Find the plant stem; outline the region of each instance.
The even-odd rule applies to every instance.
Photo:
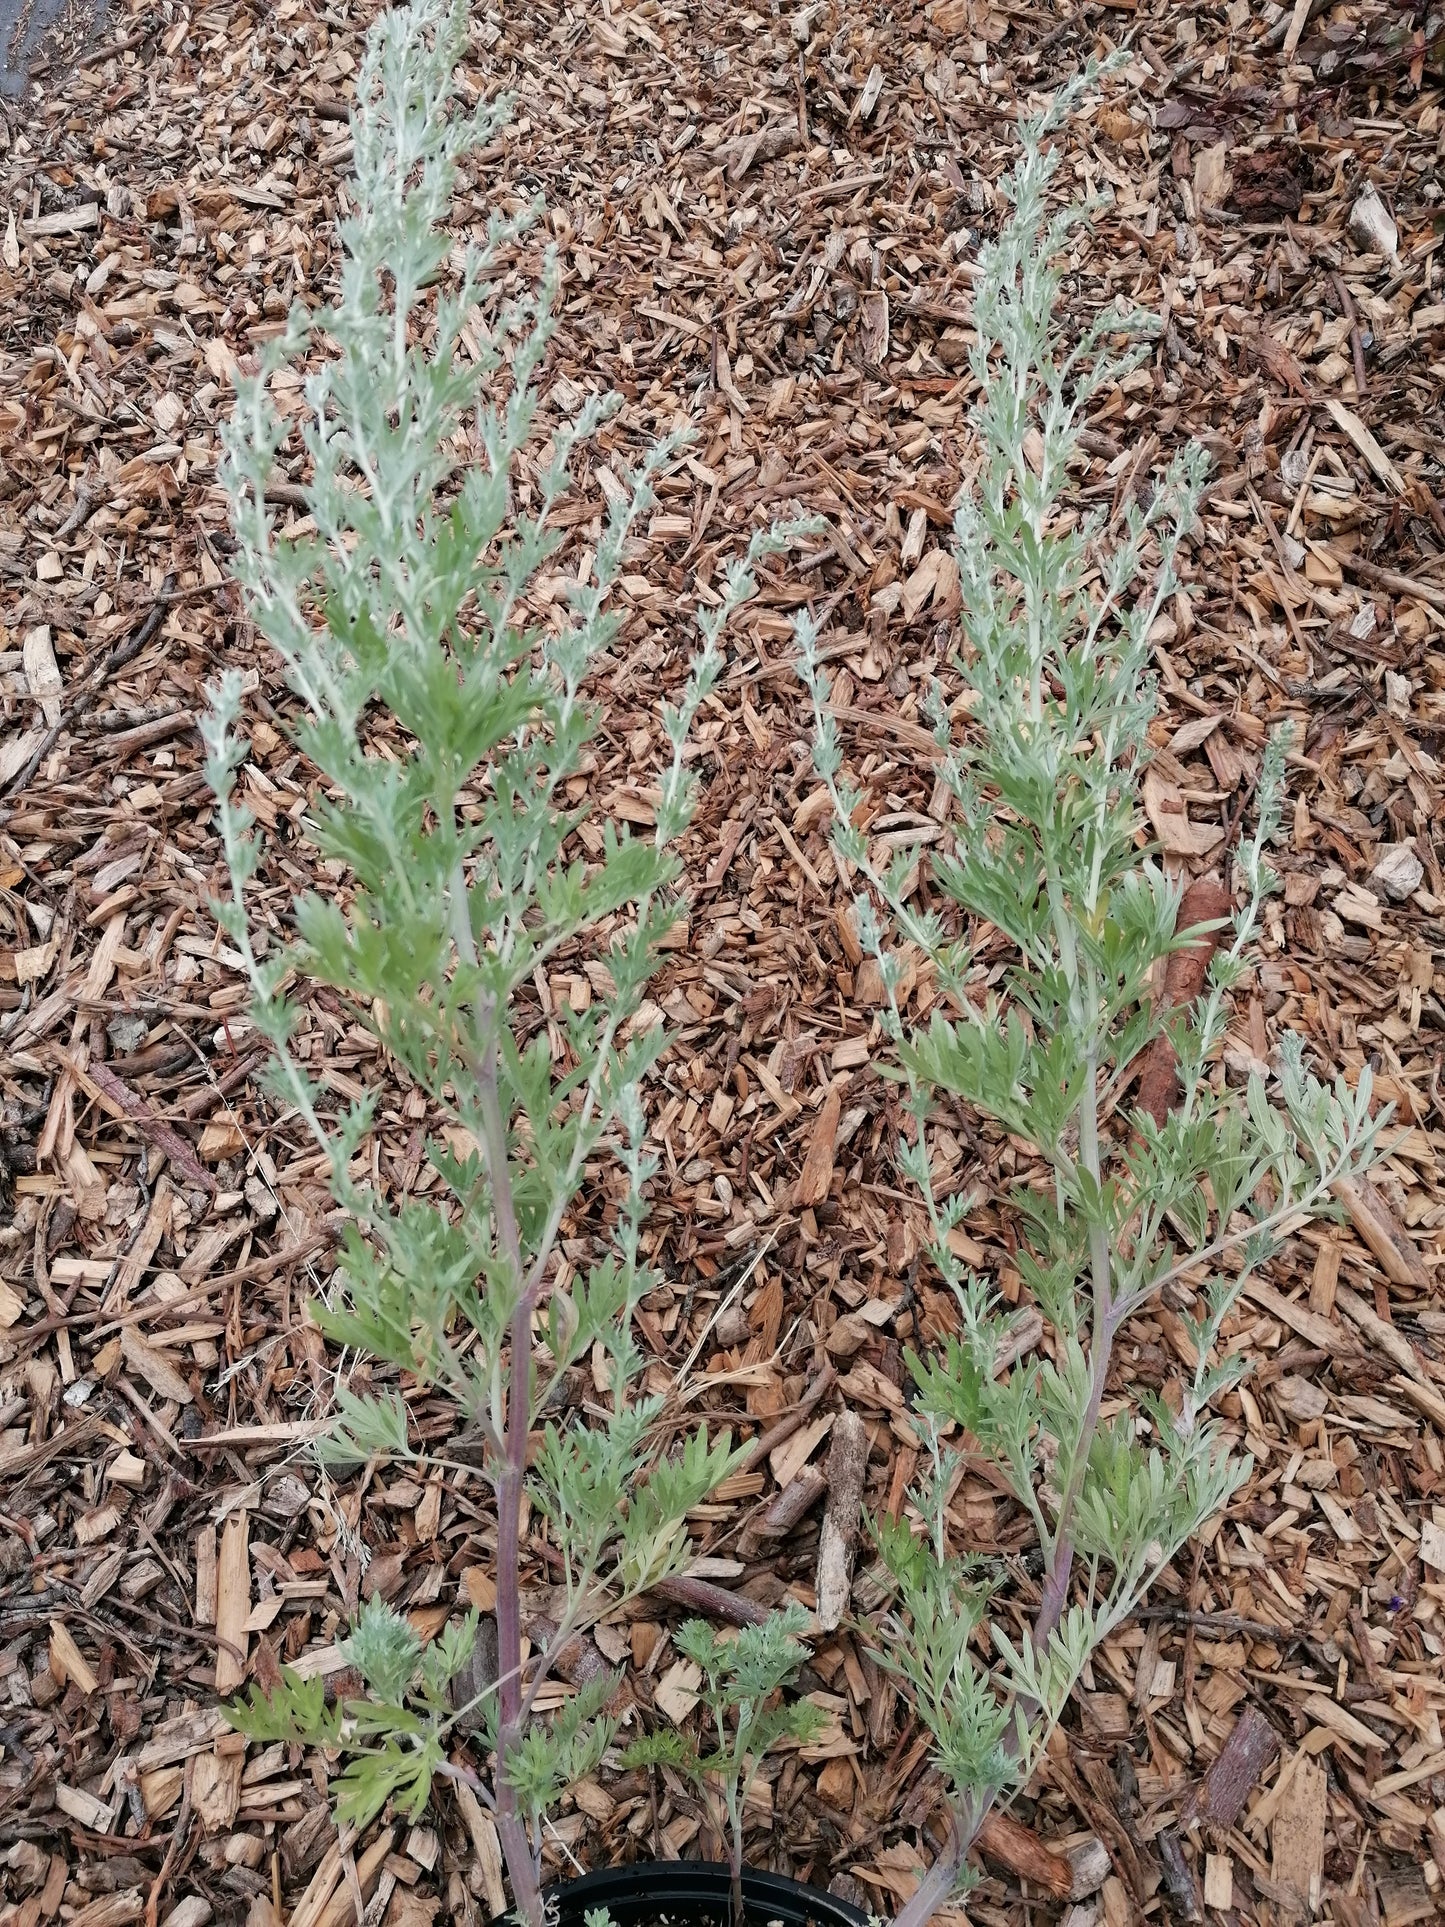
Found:
[[[1180,1259],[1149,1281],[1148,1295],[1152,1297],[1186,1273],[1197,1271],[1227,1250],[1252,1238],[1268,1236],[1297,1216],[1310,1216],[1317,1201],[1329,1191],[1332,1185],[1352,1170],[1350,1152],[1347,1147],[1327,1170],[1320,1159],[1321,1176],[1306,1192],[1237,1231],[1227,1231],[1202,1248]]]
[[[1085,1057],[1085,1077],[1078,1108],[1079,1162],[1095,1189],[1089,1234],[1092,1303],[1089,1394],[1075,1441],[1067,1483],[1057,1511],[1054,1534],[1047,1550],[1046,1580],[1032,1636],[1035,1651],[1041,1651],[1057,1627],[1066,1604],[1073,1557],[1073,1515],[1086,1474],[1090,1448],[1099,1417],[1117,1321],[1108,1230],[1099,1213],[1102,1207],[1097,1040],[1092,1035]],[[1074,931],[1060,882],[1051,863],[1048,867],[1048,893],[1061,959],[1069,982],[1071,1005],[1076,1021],[1091,1028],[1098,1022],[1092,973],[1081,969]]]
[[[1059,1624],[1067,1600],[1074,1548],[1072,1516],[1081,1491],[1087,1467],[1089,1446],[1097,1426],[1110,1361],[1116,1320],[1113,1306],[1106,1306],[1101,1314],[1097,1304],[1091,1339],[1089,1395],[1082,1421],[1070,1478],[1060,1503],[1045,1583],[1030,1639],[1036,1651],[1041,1651]]]
[[[506,1129],[499,1102],[495,1041],[489,1039],[480,1067],[478,1094],[484,1129],[484,1151],[491,1175],[499,1244],[515,1280],[518,1295],[510,1325],[510,1377],[503,1457],[496,1481],[498,1528],[496,1621],[498,1640],[497,1824],[519,1914],[532,1927],[541,1927],[542,1905],[534,1857],[509,1776],[510,1757],[521,1739],[520,1519],[530,1415],[531,1296],[523,1288],[523,1263],[507,1162]]]
[[[436,1767],[436,1774],[438,1778],[465,1785],[470,1788],[484,1806],[495,1811],[495,1802],[492,1791],[480,1777],[468,1767],[451,1760],[445,1760]]]
[[[495,1822],[504,1858],[511,1881],[517,1915],[526,1927],[543,1927],[544,1907],[532,1850],[524,1822],[516,1810],[514,1794],[510,1794],[499,1774],[498,1789],[499,1798]]]
[[[496,1786],[496,1823],[518,1913],[528,1927],[542,1927],[543,1911],[535,1857],[508,1772],[512,1753],[522,1738],[522,1666],[520,1612],[520,1517],[530,1419],[531,1295],[525,1288],[523,1258],[508,1165],[507,1129],[500,1102],[494,1013],[479,993],[474,1007],[482,1042],[481,1058],[472,1065],[483,1131],[482,1150],[490,1181],[498,1244],[518,1292],[510,1323],[510,1377],[501,1462],[495,1481],[498,1521],[496,1624],[498,1647],[498,1708]],[[462,962],[475,971],[478,961],[461,861],[454,868],[452,899],[453,933]]]
[[[946,1902],[956,1883],[966,1854],[979,1830],[996,1794],[996,1790],[989,1790],[971,1800],[964,1812],[949,1814],[950,1840],[921,1882],[914,1895],[894,1917],[892,1927],[927,1927],[933,1916]]]
[[[541,1927],[543,1910],[534,1854],[508,1772],[511,1755],[521,1738],[520,1703],[520,1596],[519,1524],[522,1468],[514,1463],[512,1428],[509,1423],[508,1457],[497,1480],[498,1540],[496,1620],[498,1643],[498,1721],[496,1787],[496,1822],[518,1912],[527,1927]],[[526,1453],[525,1423],[521,1436],[521,1457]],[[513,1385],[518,1382],[515,1363]]]
[[[745,1914],[742,1882],[743,1860],[743,1840],[741,1814],[738,1803],[731,1803],[729,1811],[729,1836],[728,1845],[734,1927],[745,1927]]]

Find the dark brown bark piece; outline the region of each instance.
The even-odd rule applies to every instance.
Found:
[[[1228,204],[1232,209],[1251,220],[1264,221],[1298,214],[1304,197],[1301,177],[1302,159],[1298,151],[1280,143],[1275,143],[1251,154],[1236,154],[1231,161],[1232,188]]]
[[[1136,1104],[1162,1127],[1179,1097],[1175,1053],[1167,1035],[1155,1039],[1144,1056]],[[1190,1004],[1199,994],[1222,931],[1213,930],[1170,956],[1160,1008],[1165,1011]],[[1202,878],[1189,885],[1181,899],[1175,928],[1184,931],[1228,917],[1232,907],[1230,896],[1218,882]]]
[[[682,1576],[660,1581],[651,1588],[652,1594],[691,1611],[738,1627],[762,1625],[769,1616],[769,1609],[746,1597],[703,1580]]]
[[[1177,1919],[1193,1922],[1203,1919],[1202,1897],[1194,1871],[1185,1858],[1181,1839],[1176,1829],[1165,1826],[1155,1838],[1164,1877],[1164,1882],[1172,1903],[1172,1911]]]
[[[827,1489],[827,1477],[818,1467],[808,1466],[777,1494],[763,1512],[745,1527],[738,1543],[741,1557],[752,1558],[766,1541],[778,1538],[794,1529],[808,1513]]]
[[[93,1062],[75,1072],[82,1083],[88,1082],[95,1086],[105,1102],[135,1125],[138,1132],[164,1153],[173,1167],[185,1181],[210,1194],[217,1190],[215,1179],[200,1163],[193,1147],[103,1063]]]
[[[578,1688],[606,1675],[616,1675],[617,1688],[606,1704],[606,1711],[617,1713],[631,1703],[633,1696],[626,1676],[607,1660],[589,1632],[574,1633],[564,1641],[553,1662],[552,1670],[567,1683]],[[536,1650],[545,1651],[555,1637],[558,1629],[554,1622],[544,1616],[528,1623],[527,1631]]]
[[[1242,1711],[1224,1746],[1203,1779],[1185,1801],[1179,1817],[1185,1827],[1202,1820],[1222,1830],[1233,1826],[1249,1795],[1280,1750],[1279,1736],[1262,1713],[1251,1705]]]

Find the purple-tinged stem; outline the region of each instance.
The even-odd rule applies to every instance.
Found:
[[[1089,1445],[1097,1427],[1117,1323],[1117,1308],[1110,1302],[1095,1314],[1090,1363],[1090,1388],[1073,1469],[1058,1510],[1056,1531],[1042,1595],[1031,1636],[1035,1651],[1044,1649],[1060,1621],[1067,1601],[1074,1549],[1073,1515],[1087,1469]]]
[[[949,1841],[921,1882],[914,1894],[894,1918],[892,1927],[924,1927],[947,1901],[955,1886],[966,1855],[996,1794],[989,1792],[987,1797],[974,1800],[963,1814],[949,1813],[950,1834]]]
[[[522,1289],[524,1269],[507,1159],[506,1124],[500,1105],[495,1041],[489,1041],[477,1080],[499,1247],[520,1292],[510,1322],[510,1377],[502,1459],[496,1481],[498,1528],[496,1621],[498,1641],[498,1724],[496,1794],[498,1835],[511,1880],[517,1911],[528,1927],[542,1927],[543,1909],[534,1856],[508,1771],[512,1755],[522,1738],[522,1663],[520,1609],[520,1516],[529,1428],[532,1295]]]
[[[1057,1513],[1057,1528],[1045,1584],[1030,1637],[1036,1651],[1042,1651],[1057,1628],[1067,1602],[1074,1550],[1073,1516],[1086,1472],[1089,1445],[1097,1425],[1121,1309],[1110,1293],[1108,1269],[1096,1267],[1089,1394],[1081,1426],[1075,1463]],[[1000,1788],[980,1789],[962,1812],[950,1815],[950,1840],[910,1900],[895,1917],[892,1927],[925,1927],[952,1892],[966,1855],[993,1806]],[[1007,1748],[1015,1742],[1012,1731],[1004,1741]]]
[[[729,1845],[729,1856],[733,1918],[734,1927],[745,1927],[745,1912],[742,1879],[743,1867],[743,1846],[740,1815],[731,1829]]]
[[[508,1770],[524,1729],[520,1607],[520,1516],[530,1419],[531,1320],[539,1277],[528,1290],[508,1163],[507,1125],[500,1100],[494,1006],[479,994],[476,1005],[478,1027],[484,1036],[482,1057],[472,1063],[482,1124],[482,1155],[490,1180],[498,1246],[518,1293],[509,1329],[511,1374],[500,1464],[495,1483],[498,1517],[496,1626],[498,1647],[498,1719],[496,1787],[496,1825],[518,1915],[526,1927],[543,1927],[544,1914],[535,1855]],[[453,933],[461,961],[475,973],[478,963],[464,872],[458,859],[452,903]]]

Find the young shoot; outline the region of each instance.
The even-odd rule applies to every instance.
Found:
[[[802,1606],[792,1605],[735,1634],[718,1636],[705,1621],[686,1621],[672,1637],[675,1648],[700,1674],[696,1688],[715,1742],[700,1752],[681,1731],[661,1729],[633,1743],[622,1756],[625,1766],[670,1764],[693,1781],[709,1809],[714,1832],[726,1842],[735,1927],[743,1926],[743,1819],[748,1794],[768,1750],[783,1742],[805,1744],[817,1737],[824,1721],[819,1709],[806,1700],[785,1701],[780,1689],[791,1683],[810,1654],[797,1638],[810,1623]]]
[[[957,1301],[957,1328],[935,1352],[908,1357],[926,1450],[906,1521],[877,1521],[875,1540],[897,1591],[876,1643],[879,1662],[899,1676],[932,1735],[951,1810],[950,1841],[900,1916],[900,1927],[921,1927],[961,1881],[965,1856],[991,1806],[1026,1783],[1089,1655],[1134,1609],[1155,1575],[1240,1486],[1248,1465],[1226,1455],[1209,1404],[1245,1367],[1220,1339],[1246,1278],[1308,1217],[1331,1210],[1331,1186],[1369,1164],[1383,1118],[1373,1118],[1370,1078],[1326,1088],[1307,1070],[1298,1038],[1282,1037],[1274,1066],[1232,1089],[1218,1060],[1233,988],[1243,977],[1272,877],[1265,854],[1280,822],[1287,737],[1276,732],[1260,756],[1255,829],[1232,855],[1234,910],[1196,1007],[1171,1017],[1152,1005],[1156,965],[1201,934],[1175,928],[1182,890],[1142,841],[1139,796],[1155,697],[1149,638],[1201,499],[1205,461],[1192,447],[1135,492],[1118,519],[1064,512],[1065,477],[1090,412],[1150,351],[1110,345],[1141,325],[1110,307],[1066,341],[1061,257],[1081,214],[1048,207],[1059,151],[1047,145],[1096,69],[1023,127],[1020,157],[1003,187],[1012,212],[997,240],[981,249],[974,299],[979,475],[953,529],[962,590],[961,696],[931,695],[939,773],[952,799],[952,840],[928,851],[936,897],[913,895],[920,849],[880,859],[856,825],[862,795],[846,773],[813,624],[800,617],[796,633],[816,721],[815,764],[830,794],[840,872],[857,877],[856,928],[881,974],[912,1134],[896,1154],[926,1209],[929,1257]],[[930,1121],[941,1098],[963,1102],[1042,1153],[1050,1183],[1016,1197],[1020,1274],[1050,1333],[1044,1347],[1015,1363],[1009,1309],[952,1249],[971,1200],[934,1187]],[[1037,1533],[1043,1582],[1025,1634],[1011,1639],[988,1609],[994,1577],[955,1542],[946,1506],[966,1452],[994,1463]],[[1168,1287],[1183,1313],[1194,1369],[1158,1397],[1111,1378],[1121,1328]],[[1142,1053],[1164,1031],[1177,1054],[1181,1098],[1161,1125],[1128,1103]],[[940,997],[925,1028],[905,1021],[896,933],[932,968]],[[970,926],[1006,937],[1013,960],[995,989],[969,953]]]
[[[539,285],[511,294],[511,252],[533,215],[492,216],[482,243],[456,255],[446,227],[461,159],[497,134],[506,103],[459,104],[466,5],[419,0],[381,13],[368,34],[352,123],[355,164],[337,297],[314,319],[298,312],[257,373],[239,380],[224,472],[238,544],[235,569],[256,627],[278,654],[298,714],[293,739],[319,776],[304,831],[340,881],[295,903],[294,931],[254,932],[246,895],[264,860],[251,811],[239,676],[223,677],[204,727],[230,886],[216,913],[251,978],[253,1022],[272,1048],[272,1088],[315,1137],[346,1224],[334,1286],[314,1316],[329,1338],[380,1364],[380,1388],[342,1391],[326,1457],[446,1466],[415,1441],[407,1401],[411,1388],[448,1395],[457,1411],[453,1456],[481,1474],[496,1501],[496,1683],[454,1711],[446,1691],[471,1656],[472,1618],[425,1648],[399,1611],[371,1601],[347,1644],[367,1693],[336,1708],[296,1675],[231,1712],[241,1731],[342,1749],[341,1813],[359,1825],[389,1802],[419,1814],[436,1773],[466,1779],[494,1815],[520,1918],[541,1927],[540,1833],[545,1810],[612,1740],[603,1681],[547,1724],[534,1711],[559,1649],[604,1606],[648,1590],[688,1558],[687,1515],[738,1461],[726,1434],[658,1446],[659,1396],[641,1396],[632,1312],[655,1283],[641,1245],[650,1177],[641,1089],[666,1040],[642,1005],[664,939],[680,914],[674,846],[692,811],[688,732],[720,674],[722,627],[754,590],[754,564],[787,545],[789,531],[755,536],[700,619],[701,645],[662,724],[671,755],[656,782],[655,833],[641,838],[600,816],[586,784],[595,718],[585,679],[619,632],[609,598],[676,436],[643,454],[612,505],[587,576],[530,596],[559,539],[551,524],[576,452],[616,410],[608,398],[578,397],[544,435],[534,431],[558,277],[550,254]],[[411,1090],[430,1187],[391,1186],[371,1156],[383,1085],[339,1108],[288,991],[294,981],[322,987],[345,1023],[375,1041],[374,1063]],[[524,1663],[519,1521],[529,1506],[561,1559],[562,1623]],[[563,1262],[557,1240],[589,1170],[606,1156],[616,1164],[611,1249],[591,1267]],[[304,520],[278,527],[267,491],[287,440],[304,458]],[[592,979],[587,1008],[550,1005],[546,974],[564,957]],[[462,1718],[480,1725],[491,1760],[485,1773],[465,1761]],[[567,1382],[583,1363],[600,1422],[583,1419]],[[271,379],[285,370],[288,409],[277,410]]]

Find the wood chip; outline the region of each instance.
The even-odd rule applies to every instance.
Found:
[[[681,1726],[699,1702],[696,1690],[702,1678],[701,1670],[691,1661],[677,1659],[668,1669],[658,1682],[653,1695],[654,1706],[675,1726]]]
[[[249,1545],[249,1514],[239,1509],[229,1514],[222,1528],[217,1566],[216,1593],[216,1632],[217,1638],[216,1691],[219,1696],[234,1692],[245,1678],[248,1637],[245,1629],[251,1608]]]
[[[1354,1227],[1376,1257],[1392,1282],[1421,1291],[1429,1291],[1430,1281],[1411,1240],[1395,1220],[1387,1204],[1368,1179],[1342,1178],[1332,1187],[1334,1194],[1344,1206]]]
[[[1205,1858],[1205,1871],[1203,1894],[1205,1906],[1220,1912],[1226,1912],[1233,1906],[1233,1860],[1228,1854],[1208,1853]]]
[[[508,1905],[503,1878],[503,1863],[496,1827],[490,1815],[483,1810],[476,1796],[464,1782],[458,1782],[455,1789],[457,1801],[472,1845],[476,1867],[481,1879],[483,1894],[495,1920],[505,1916]]]
[[[31,696],[38,702],[46,724],[53,727],[59,724],[62,711],[61,700],[63,685],[54,652],[49,625],[40,625],[27,632],[23,640],[22,651],[25,672]]]
[[[831,1189],[835,1141],[841,1114],[841,1092],[836,1084],[829,1088],[817,1118],[797,1188],[797,1201],[800,1206],[816,1206],[826,1199]]]
[[[824,1632],[835,1630],[850,1607],[852,1575],[869,1447],[868,1430],[859,1414],[847,1410],[839,1415],[834,1427],[827,1466],[828,1496],[819,1544],[816,1586],[818,1623]]]
[[[993,1812],[987,1816],[979,1832],[977,1846],[986,1858],[1019,1875],[1058,1899],[1071,1898],[1075,1874],[1068,1861],[1048,1847],[1033,1831],[1005,1813]]]
[[[1222,932],[1215,927],[1192,944],[1170,955],[1159,1008],[1167,1010],[1192,1004],[1198,996]],[[1154,1040],[1144,1058],[1135,1101],[1161,1127],[1178,1099],[1174,1049],[1168,1037],[1161,1035]],[[1232,913],[1232,899],[1219,883],[1207,878],[1194,881],[1181,897],[1175,928],[1180,932],[1219,923]]]
[[[1271,1875],[1281,1907],[1290,1916],[1303,1919],[1318,1910],[1324,1866],[1325,1835],[1328,1812],[1328,1783],[1325,1769],[1306,1756],[1297,1759],[1285,1797],[1275,1810],[1271,1830]]]
[[[145,1380],[159,1397],[184,1405],[192,1403],[193,1396],[190,1386],[160,1350],[145,1341],[134,1325],[127,1325],[121,1331],[121,1351],[127,1366]]]
[[[50,1623],[49,1659],[51,1671],[62,1684],[73,1682],[84,1696],[88,1696],[97,1691],[99,1682],[95,1673],[80,1651],[64,1622],[53,1618]]]
[[[1326,406],[1333,418],[1365,458],[1375,475],[1395,494],[1403,494],[1405,487],[1404,480],[1396,466],[1385,453],[1374,436],[1356,413],[1334,397],[1326,397]]]

